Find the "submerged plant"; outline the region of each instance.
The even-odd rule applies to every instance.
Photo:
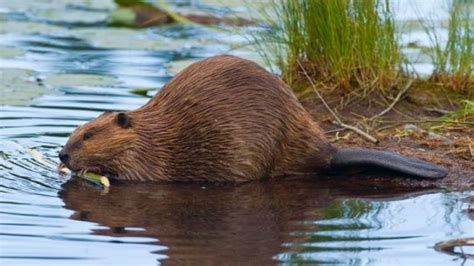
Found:
[[[396,37],[394,24],[390,9],[389,1],[365,0],[353,1],[349,0],[333,1],[324,0],[316,1],[290,0],[274,0],[273,5],[273,14],[267,12],[263,14],[270,26],[269,30],[254,36],[263,56],[269,63],[277,66],[282,72],[283,78],[291,84],[300,71],[300,66],[304,67],[306,72],[314,79],[348,89],[375,87],[382,88],[391,83],[395,80],[401,60],[400,50]]]

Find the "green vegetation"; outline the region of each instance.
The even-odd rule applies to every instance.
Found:
[[[459,108],[455,111],[447,114],[439,119],[442,121],[455,122],[459,122],[457,121],[464,123],[474,122],[474,101],[468,100],[462,100],[461,99]]]
[[[286,81],[291,84],[298,79],[298,74],[302,65],[313,79],[347,89],[362,88],[384,88],[395,80],[401,61],[400,50],[395,33],[394,24],[388,1],[382,2],[374,0],[348,1],[312,1],[282,0],[273,2],[273,14],[266,13],[264,16],[273,29],[260,35],[255,36],[263,54],[270,64],[274,64],[280,68]]]
[[[270,65],[278,67],[284,79],[297,91],[308,88],[307,84],[299,86],[308,76],[317,83],[319,89],[341,89],[352,92],[363,90],[365,92],[375,89],[384,93],[389,88],[400,88],[404,86],[397,86],[400,80],[415,79],[417,75],[407,72],[403,66],[409,61],[402,55],[389,0],[362,0],[352,1],[348,0],[332,1],[272,0],[272,11],[262,11],[262,15],[270,26],[269,30],[255,34],[254,37],[260,52]],[[472,66],[473,62],[472,33],[469,9],[464,2],[453,0],[451,6],[448,27],[448,41],[443,43],[434,28],[423,26],[435,47],[427,50],[432,59],[435,69],[431,77],[426,82],[442,82],[448,88],[467,96],[474,94]]]
[[[462,3],[461,1],[453,0],[449,11],[448,32],[447,41],[443,44],[440,40],[439,31],[434,30],[436,26],[428,27],[425,22],[420,21],[431,41],[433,48],[427,50],[435,67],[430,80],[441,82],[453,89],[468,92],[469,89],[474,90],[472,87],[473,77],[473,60],[474,56],[473,49],[473,34],[471,25],[471,12],[467,5],[469,0]]]

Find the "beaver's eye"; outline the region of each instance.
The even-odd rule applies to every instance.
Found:
[[[83,136],[83,140],[87,140],[91,138],[92,137],[92,133],[90,132],[86,132]]]

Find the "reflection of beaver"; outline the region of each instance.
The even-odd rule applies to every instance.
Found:
[[[354,181],[356,177],[352,181],[332,179],[313,182],[314,178],[301,178],[297,180],[269,180],[238,185],[209,185],[203,190],[202,185],[190,184],[167,184],[131,183],[114,185],[105,196],[78,179],[72,179],[65,184],[59,195],[64,202],[65,208],[73,210],[72,219],[94,222],[103,226],[92,229],[91,234],[119,237],[142,237],[158,239],[149,243],[167,247],[167,249],[159,252],[169,257],[161,263],[172,265],[273,265],[272,258],[281,253],[301,250],[301,243],[328,241],[326,237],[318,238],[307,237],[320,234],[336,241],[341,233],[346,232],[340,241],[353,237],[357,240],[360,233],[366,237],[366,228],[378,225],[380,210],[387,204],[372,204],[368,201],[357,201],[357,204],[338,204],[338,197],[347,197],[404,198],[419,193],[430,192],[410,187],[383,184],[371,186],[365,186]],[[337,219],[334,224],[320,226],[312,221],[329,218]],[[349,225],[358,225],[351,230],[348,234]],[[363,220],[345,218],[363,217]],[[291,260],[293,255],[282,259]],[[365,248],[367,242],[360,242]],[[322,249],[322,256],[328,250]],[[372,246],[378,247],[375,240]],[[346,221],[342,225],[340,219]],[[371,235],[376,241],[377,236]],[[330,206],[330,211],[324,210]]]
[[[442,178],[448,173],[444,168],[422,161],[405,157],[394,153],[369,150],[337,149],[329,144],[320,128],[291,91],[282,81],[251,61],[231,56],[217,56],[193,64],[178,74],[154,97],[144,106],[126,113],[106,113],[75,130],[60,154],[60,159],[72,170],[88,170],[101,173],[120,180],[187,181],[245,181],[277,176],[309,173],[328,168],[350,165],[375,165],[422,178]]]

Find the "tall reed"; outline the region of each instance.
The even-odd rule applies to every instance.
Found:
[[[431,76],[431,80],[442,82],[454,89],[463,91],[472,90],[469,94],[474,95],[474,87],[473,64],[474,59],[473,46],[474,30],[471,24],[472,16],[469,5],[473,4],[472,0],[466,0],[462,1],[456,0],[452,0],[450,3],[448,24],[447,29],[447,40],[443,43],[440,32],[436,30],[436,26],[432,27],[428,27],[426,22],[421,19],[420,21],[432,44],[432,49],[428,49],[428,55],[431,57],[434,68],[433,72]]]
[[[401,60],[401,55],[395,32],[394,22],[391,14],[389,1],[367,0],[319,0],[315,1],[293,0],[274,0],[272,4],[273,10],[263,14],[269,26],[269,30],[254,36],[262,54],[271,64],[275,64],[282,72],[283,76],[290,84],[298,78],[294,75],[301,75],[300,66],[316,80],[351,90],[359,88],[383,88],[394,81],[398,73]]]

